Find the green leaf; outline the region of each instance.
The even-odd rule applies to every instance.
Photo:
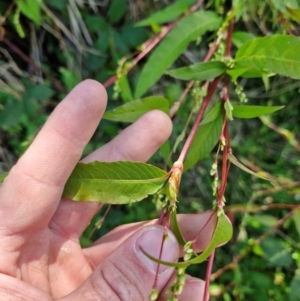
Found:
[[[62,80],[68,91],[72,90],[77,84],[78,84],[79,80],[74,72],[63,67],[61,67],[60,66],[59,71],[61,74],[61,76]]]
[[[265,180],[271,181],[273,180],[269,178],[258,173],[254,172],[245,166],[237,160],[237,158],[232,155],[233,154],[228,153],[228,159],[231,163],[248,173],[254,176]]]
[[[254,35],[248,32],[242,31],[237,31],[233,33],[232,38],[232,42],[235,46],[239,48],[245,43],[249,41],[254,39],[255,37]]]
[[[121,95],[123,99],[125,102],[129,102],[129,101],[133,100],[133,96],[131,90],[127,76],[123,73],[120,77],[119,79],[119,83]]]
[[[247,68],[255,73],[265,71],[282,75],[297,79],[300,79],[300,58],[299,54],[300,44],[300,38],[294,36],[282,35],[275,35],[254,39],[244,44],[236,53],[234,70],[236,69]]]
[[[163,74],[167,68],[169,68],[173,63],[186,48],[190,42],[203,34],[207,31],[216,29],[221,24],[221,20],[215,13],[207,11],[202,11],[200,12],[196,12],[186,17],[175,26],[152,53],[141,73],[137,83],[135,95],[136,98],[140,98],[152,85],[156,83]]]
[[[211,122],[215,120],[220,116],[221,112],[221,103],[219,100],[208,113],[204,115],[204,117],[200,124],[201,125],[203,125]]]
[[[288,7],[286,7],[287,11],[292,18],[293,19],[298,22],[300,21],[300,9],[292,9]]]
[[[110,3],[109,9],[107,15],[112,24],[116,23],[121,20],[121,18],[125,15],[127,8],[127,1],[125,0],[111,0]]]
[[[300,236],[300,209],[296,210],[292,217],[293,220],[297,231],[299,236]]]
[[[247,68],[240,68],[238,69],[230,69],[232,70],[227,69],[226,73],[231,77],[233,81],[236,81],[238,77],[243,76],[241,75],[245,76],[245,75],[249,69]],[[254,77],[259,77],[263,74],[261,72],[257,72]],[[252,76],[247,76],[250,77]]]
[[[195,80],[200,81],[212,79],[222,74],[226,71],[226,67],[224,63],[220,61],[212,61],[210,62],[205,62],[194,64],[190,66],[176,69],[167,71],[165,73],[175,78],[183,80]]]
[[[18,8],[19,8],[24,15],[33,21],[36,25],[40,25],[41,21],[40,5],[40,1],[38,0],[18,0],[17,3]]]
[[[167,99],[160,96],[151,96],[143,99],[135,100],[129,102],[111,111],[107,111],[102,118],[109,120],[124,122],[134,122],[140,117],[147,112],[157,109],[162,111],[168,113],[170,105]]]
[[[26,85],[26,96],[28,96],[30,98],[34,98],[40,100],[47,100],[51,98],[55,93],[55,91],[48,87],[49,86],[34,84],[36,85]]]
[[[160,148],[159,150],[162,157],[167,165],[171,168],[173,164],[172,158],[170,154],[172,150],[170,145],[170,141],[168,139]]]
[[[173,233],[177,239],[177,240],[183,247],[186,243],[186,242],[182,234],[179,226],[177,220],[176,212],[174,210],[171,214],[170,219],[171,228]]]
[[[21,102],[17,100],[9,99],[9,102],[4,106],[3,110],[0,110],[0,127],[8,128],[16,125],[19,124],[24,116],[25,109],[24,108],[24,104]]]
[[[220,109],[218,117],[213,121],[199,126],[196,133],[187,155],[186,159],[184,163],[184,171],[186,171],[200,160],[207,156],[211,151],[217,143],[219,141],[220,135],[222,128],[223,120],[221,112],[221,109]]]
[[[293,261],[290,251],[278,240],[270,237],[261,242],[260,246],[264,254],[265,259],[272,265],[278,267],[290,267]]]
[[[154,166],[145,163],[124,161],[110,163],[104,162],[78,163],[69,178],[64,188],[63,197],[71,199],[75,201],[94,201],[102,203],[117,204],[125,204],[139,201],[150,195],[155,193],[163,186],[167,179],[168,173]]]
[[[289,300],[290,301],[299,301],[300,291],[300,270],[298,270],[292,280],[290,285]]]
[[[219,217],[216,217],[216,227],[214,233],[210,242],[206,249],[198,256],[188,261],[175,263],[173,262],[168,262],[160,260],[144,252],[149,258],[158,263],[168,266],[179,268],[185,268],[193,264],[198,264],[206,260],[210,255],[214,249],[218,246],[227,242],[231,239],[233,232],[232,226],[228,218],[223,214]]]
[[[137,23],[136,26],[149,26],[153,24],[153,23],[157,24],[161,24],[175,20],[175,19],[188,10],[190,6],[196,2],[198,0],[179,0],[174,3],[174,4],[170,5],[164,9],[161,10],[149,17]]]
[[[253,118],[273,113],[285,107],[283,106],[259,106],[239,105],[233,105],[233,109],[232,113],[233,117],[244,119]]]
[[[225,112],[226,110],[226,115],[229,120],[233,120],[232,111],[233,111],[233,107],[229,100],[226,100],[224,104]]]

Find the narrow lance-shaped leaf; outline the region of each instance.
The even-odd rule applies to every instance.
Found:
[[[266,37],[257,38],[242,45],[240,49],[237,52],[234,61],[236,62],[233,70],[244,69],[248,70],[241,76],[247,76],[248,71],[252,78],[261,72],[265,71],[297,79],[300,79],[300,58],[299,54],[300,44],[300,38],[294,36],[282,35],[274,35]]]
[[[256,177],[266,180],[270,181],[273,180],[269,178],[253,171],[248,168],[238,161],[236,157],[229,153],[228,155],[228,159],[231,163],[248,173]]]
[[[176,211],[171,212],[170,221],[172,231],[177,239],[177,240],[183,247],[186,243],[186,242],[181,232],[179,225],[177,221],[177,218]]]
[[[141,21],[136,24],[136,26],[146,26],[154,24],[152,23],[159,24],[169,22],[175,19],[188,10],[189,7],[197,1],[198,0],[177,0],[175,3],[170,5],[164,9],[161,10],[154,14],[148,18]]]
[[[129,102],[111,111],[107,111],[102,118],[109,120],[124,122],[133,122],[135,121],[144,114],[150,111],[155,109],[160,110],[168,114],[170,105],[167,99],[160,96],[151,96],[143,99],[135,100]]]
[[[131,90],[127,76],[125,73],[122,73],[119,79],[119,83],[121,95],[124,101],[127,102],[131,101],[133,100],[133,96]]]
[[[36,25],[40,25],[41,19],[41,14],[40,10],[41,6],[41,2],[36,0],[35,1],[31,0],[17,0],[16,3],[21,12],[30,19],[35,22]]]
[[[102,203],[115,204],[125,204],[139,201],[161,189],[168,177],[168,173],[154,166],[139,162],[120,161],[118,162],[94,162],[86,164],[82,163],[78,163],[68,180],[64,188],[63,197],[71,199],[75,201],[94,201]]]
[[[212,108],[211,110],[206,113],[205,111],[204,117],[200,124],[201,125],[203,125],[211,122],[215,120],[220,116],[221,112],[221,101],[218,101]]]
[[[191,145],[188,152],[186,159],[184,163],[184,169],[185,171],[194,165],[200,160],[207,156],[211,151],[217,143],[219,141],[220,135],[222,128],[223,120],[221,112],[221,108],[219,105],[219,112],[218,117],[211,122],[204,124],[200,125],[198,129]]]
[[[178,23],[162,41],[153,52],[143,69],[138,80],[136,88],[135,97],[138,98],[142,96],[163,74],[167,68],[169,68],[178,57],[186,48],[190,42],[207,31],[216,29],[221,24],[221,20],[215,13],[207,11],[203,11],[199,12],[196,12],[186,17]]]
[[[233,105],[233,109],[232,113],[233,117],[244,119],[254,118],[257,117],[273,113],[285,107],[283,106],[258,106],[240,105]]]
[[[165,74],[167,74],[175,78],[183,80],[194,80],[201,81],[213,79],[218,76],[224,73],[226,69],[226,65],[223,62],[219,61],[213,61],[209,62],[203,62],[191,65],[191,66],[179,68],[177,69],[166,71]]]
[[[158,263],[168,266],[179,268],[186,268],[193,264],[198,264],[206,260],[210,255],[214,249],[218,246],[227,242],[231,239],[233,232],[232,226],[228,218],[223,214],[219,217],[216,217],[216,227],[212,238],[209,244],[205,250],[198,256],[190,260],[176,263],[172,262],[168,262],[160,260],[148,254],[144,250],[144,252],[149,258]]]

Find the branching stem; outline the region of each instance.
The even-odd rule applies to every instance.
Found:
[[[203,101],[202,105],[196,118],[190,133],[184,145],[178,160],[180,162],[184,162],[186,155],[191,144],[193,140],[201,120],[203,116],[209,102],[210,101],[212,96],[215,91],[220,80],[220,77],[216,77],[209,87],[208,92],[206,96]]]

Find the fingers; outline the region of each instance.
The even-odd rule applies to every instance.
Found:
[[[120,160],[141,161],[147,161],[165,141],[170,136],[172,128],[172,123],[167,115],[160,111],[151,111],[143,116],[133,124],[128,127],[109,143],[99,149],[91,154],[83,160],[84,162],[99,161],[116,161]],[[55,227],[57,231],[62,231],[69,235],[79,237],[89,223],[91,219],[98,210],[100,204],[93,202],[75,202],[68,200],[62,200],[56,213],[51,223],[51,227]]]
[[[196,214],[178,214],[177,217],[182,234],[186,241],[194,240],[197,235],[197,240],[193,249],[197,252],[203,251],[209,243],[213,234],[215,222],[212,211]],[[151,221],[129,224],[120,226],[99,239],[89,248],[83,250],[87,258],[96,266],[107,256],[120,244],[133,234],[136,231],[148,225],[156,224],[156,219]],[[180,256],[183,256],[183,251],[180,247]]]
[[[0,274],[0,300],[5,300],[10,301],[8,300],[19,301],[55,301],[49,295],[35,287],[21,280],[4,274]]]
[[[186,275],[184,286],[182,292],[178,297],[178,301],[196,301],[203,300],[204,291],[205,287],[205,282],[202,280]],[[167,301],[170,295],[167,291],[169,287],[173,285],[174,281],[174,277],[172,277],[169,281],[166,286],[161,293],[159,298],[158,301]]]
[[[161,226],[150,226],[139,230],[127,239],[98,266],[93,273],[79,288],[69,295],[59,301],[79,301],[83,300],[120,301],[147,301],[154,283],[157,269],[158,267],[157,288],[159,292],[163,289],[171,276],[174,268],[170,268],[160,265],[159,269],[157,264],[144,255],[143,250],[155,257],[159,258],[161,248],[161,244],[166,230]],[[178,245],[176,239],[171,232],[169,232],[163,248],[161,258],[168,261],[176,261],[178,257]]]
[[[11,231],[25,231],[32,225],[37,228],[47,224],[55,211],[59,202],[63,187],[75,165],[81,157],[83,149],[93,134],[106,107],[106,93],[103,87],[96,81],[88,80],[83,82],[73,89],[69,94],[55,109],[42,129],[39,133],[30,147],[13,168],[3,185],[1,199],[1,213],[5,216],[10,216],[9,219],[0,218],[0,223],[9,223],[9,227]]]

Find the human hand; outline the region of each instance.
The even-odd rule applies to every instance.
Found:
[[[106,103],[106,92],[100,84],[89,79],[78,85],[56,108],[29,148],[12,169],[0,189],[0,300],[27,301],[51,301],[55,300],[68,301],[109,301],[147,301],[155,278],[156,264],[144,255],[141,248],[157,258],[164,229],[153,221],[122,226],[101,238],[91,248],[81,249],[79,242],[80,236],[100,206],[93,202],[75,202],[61,198],[64,185],[76,164],[80,160],[83,149],[92,136],[105,109]],[[119,160],[146,161],[169,136],[172,128],[170,120],[165,114],[159,111],[154,111],[146,114],[107,144],[89,155],[82,161],[114,161]],[[208,219],[209,213],[199,215],[179,216],[179,222],[186,237],[194,237]],[[188,277],[180,300],[198,300],[203,292],[203,281]],[[169,238],[164,245],[162,259],[168,261],[176,261],[181,252],[174,236],[170,231]],[[163,292],[172,282],[173,269],[160,265],[157,287],[161,293],[159,301],[166,300]],[[205,234],[199,236],[197,248],[202,250],[208,242],[210,235]]]

